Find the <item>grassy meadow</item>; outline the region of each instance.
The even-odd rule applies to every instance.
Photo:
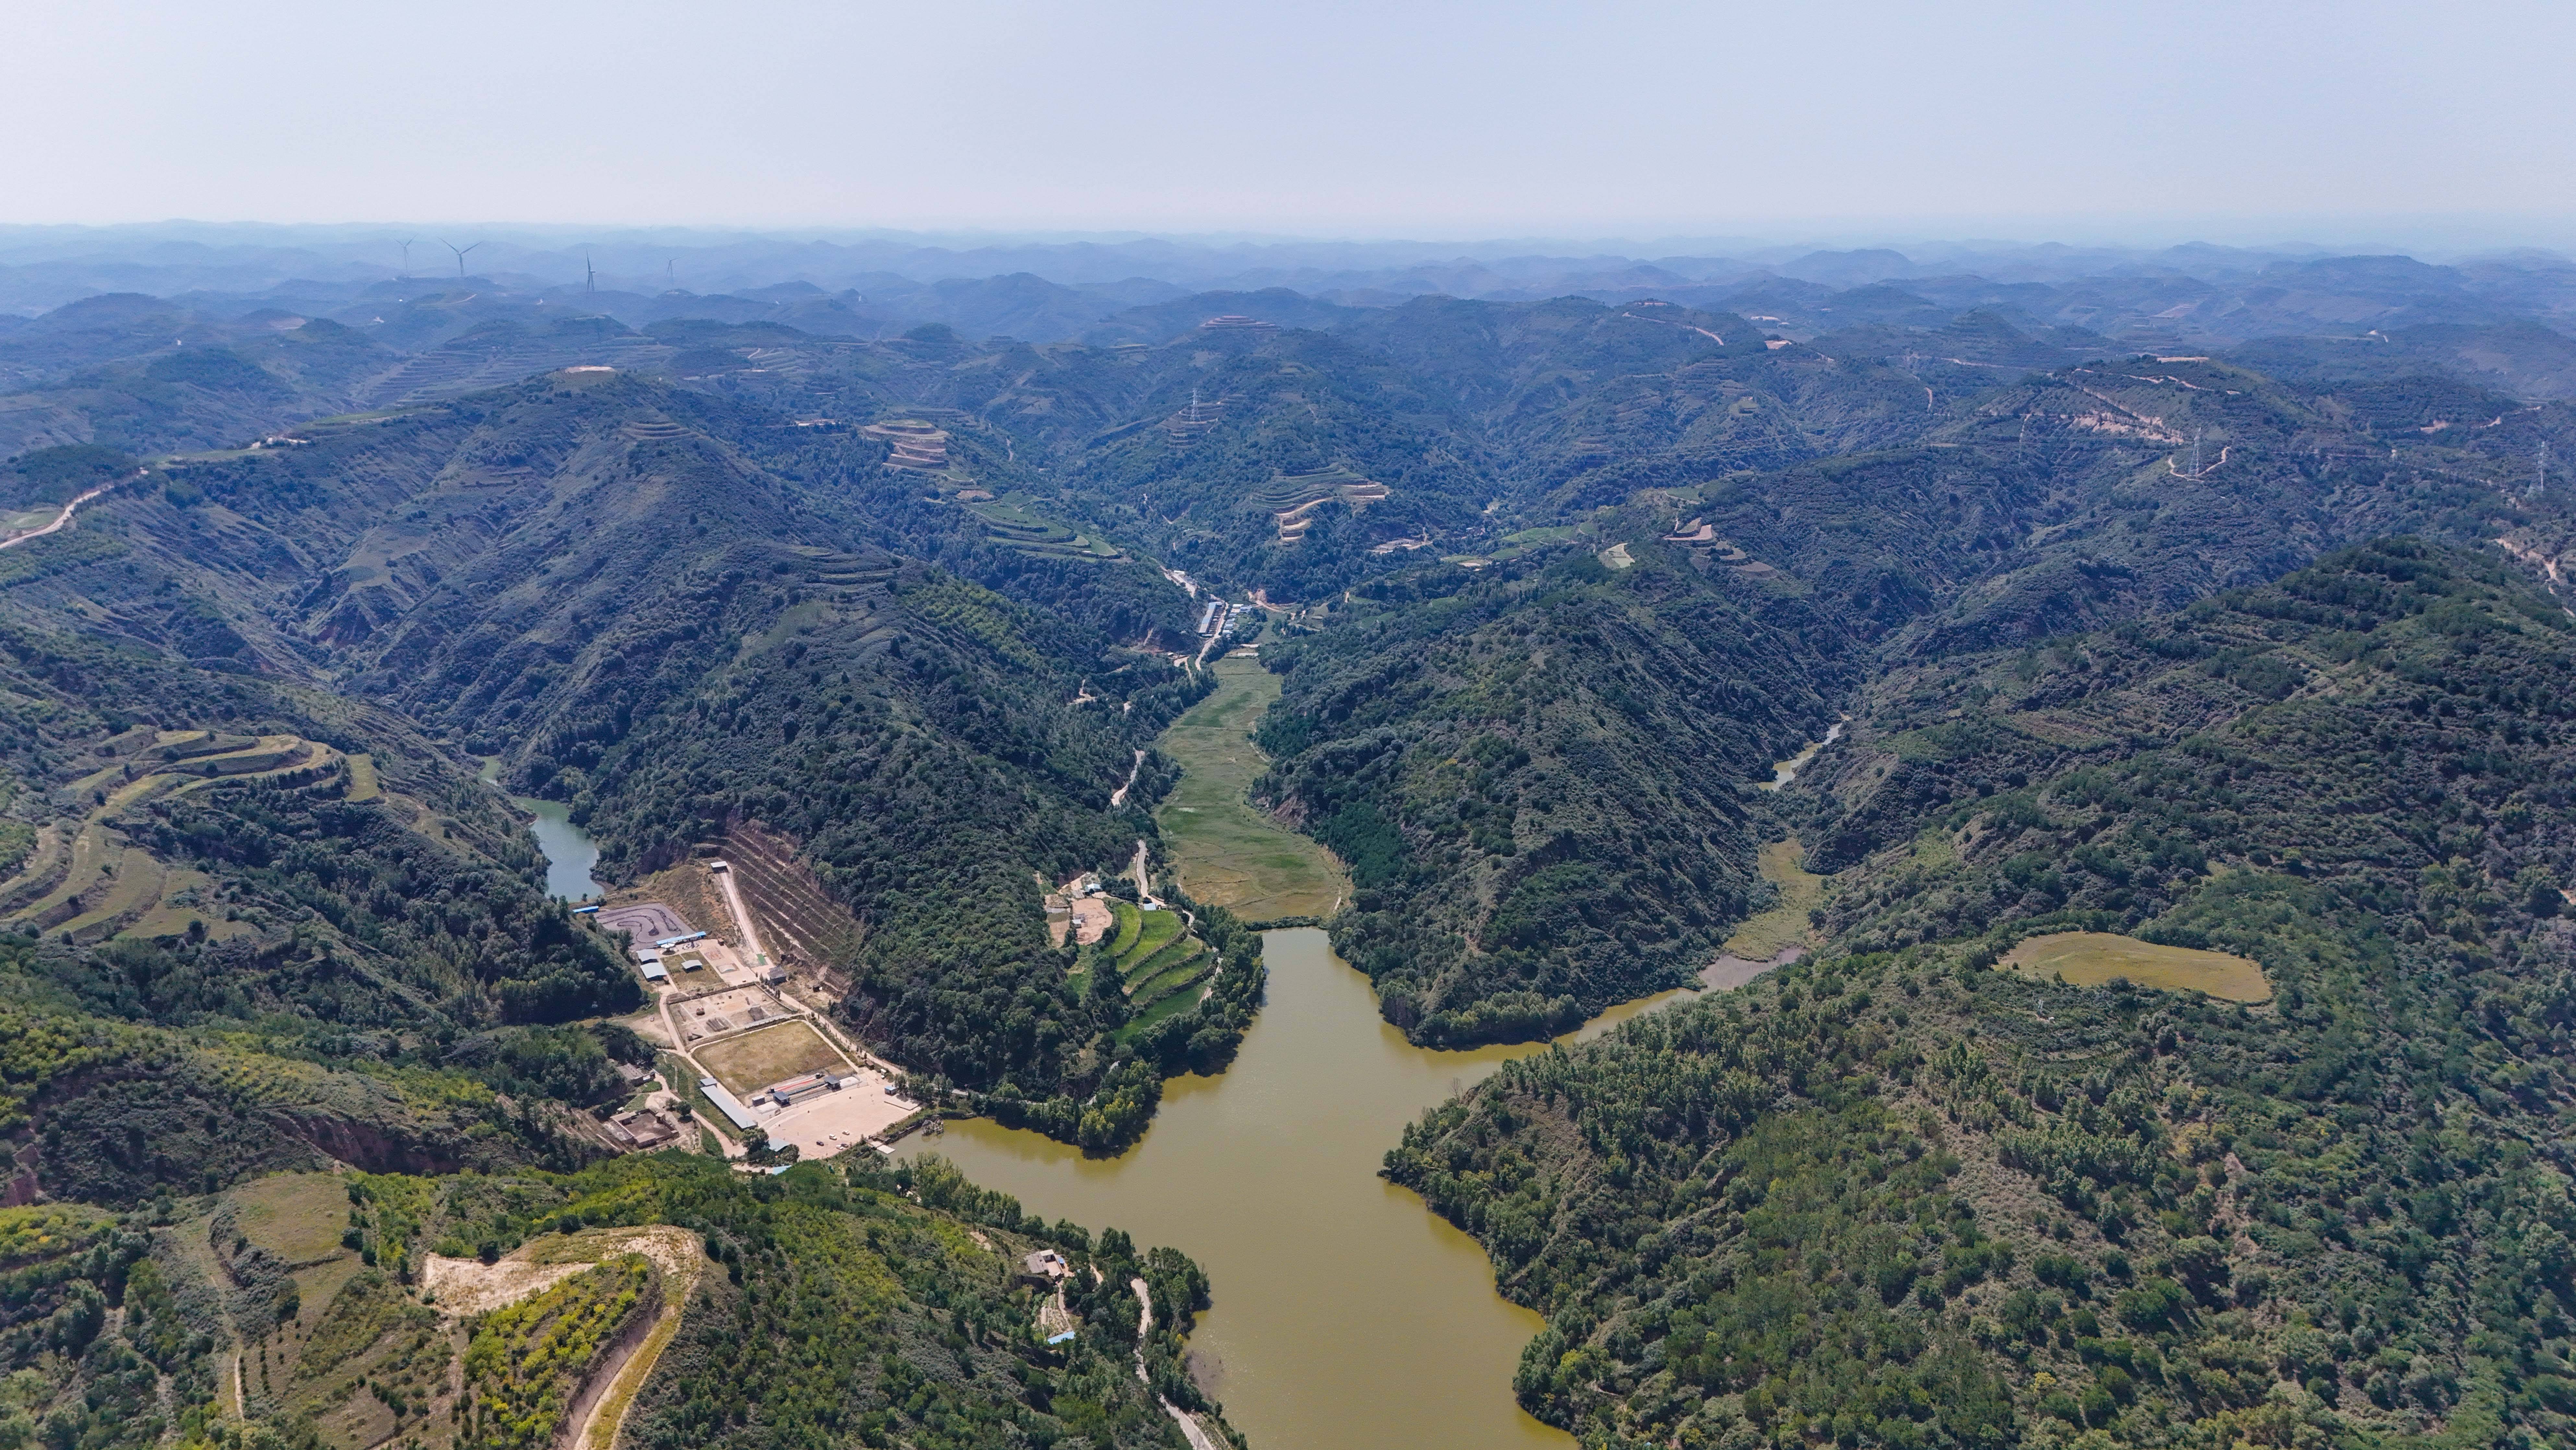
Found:
[[[1767,961],[1784,948],[1808,944],[1813,939],[1809,913],[1822,899],[1825,877],[1803,869],[1804,850],[1799,841],[1794,838],[1762,845],[1757,862],[1762,876],[1780,889],[1776,905],[1744,921],[1725,945],[1727,953],[1750,960]]]
[[[2069,984],[2098,985],[2119,977],[2149,988],[2196,991],[2235,1002],[2269,1001],[2273,990],[2258,964],[2243,957],[2220,952],[2161,945],[2113,934],[2069,931],[2028,938],[2007,954],[1997,966],[2046,980],[2061,977]]]
[[[847,1061],[804,1022],[792,1021],[699,1048],[696,1055],[701,1064],[737,1095],[746,1096],[783,1079],[816,1070],[848,1071]]]
[[[1347,879],[1339,865],[1322,846],[1273,822],[1248,804],[1247,791],[1268,763],[1249,735],[1264,710],[1280,696],[1280,681],[1251,658],[1227,658],[1214,663],[1219,689],[1177,720],[1157,743],[1184,768],[1183,778],[1156,813],[1179,886],[1196,899],[1224,906],[1246,920],[1332,915],[1347,896]]]

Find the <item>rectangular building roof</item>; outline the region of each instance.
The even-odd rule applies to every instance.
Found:
[[[748,1131],[757,1126],[758,1120],[748,1108],[711,1076],[701,1077],[699,1084],[701,1091],[732,1123],[737,1129]]]

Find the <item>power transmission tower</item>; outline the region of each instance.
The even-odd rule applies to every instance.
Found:
[[[2202,470],[2202,442],[2203,430],[2195,428],[2192,442],[2191,461],[2191,476],[2197,478]]]
[[[464,259],[467,254],[486,244],[480,240],[461,249],[442,241],[442,245],[448,245],[451,251],[455,253],[459,278],[463,279],[466,275]]]
[[[2544,441],[2538,445],[2536,474],[2532,494],[2536,498],[2545,492],[2550,449],[2548,442]]]

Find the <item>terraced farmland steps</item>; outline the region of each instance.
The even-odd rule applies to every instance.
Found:
[[[1299,475],[1281,474],[1247,492],[1243,500],[1243,507],[1270,513],[1275,521],[1280,544],[1299,543],[1313,525],[1313,510],[1326,502],[1340,501],[1357,512],[1390,496],[1388,487],[1344,467],[1336,467]]]
[[[162,862],[129,840],[117,825],[127,811],[140,805],[250,782],[350,792],[373,777],[331,747],[290,735],[233,736],[205,730],[159,731],[146,725],[97,746],[101,767],[54,794],[54,804],[68,813],[40,829],[34,853],[18,875],[0,887],[0,914],[15,924],[89,944],[129,930],[146,935],[175,935],[188,929],[196,888],[207,883],[202,874]]]
[[[819,879],[798,861],[795,842],[747,822],[730,826],[720,846],[737,889],[759,924],[764,946],[777,964],[791,971],[829,973],[854,950],[863,933],[855,917],[828,896]]]
[[[1091,971],[1116,971],[1131,1014],[1127,1031],[1132,1032],[1194,1004],[1204,992],[1190,990],[1210,981],[1218,960],[1179,913],[1166,909],[1147,909],[1133,902],[1111,901],[1115,930],[1092,959]]]

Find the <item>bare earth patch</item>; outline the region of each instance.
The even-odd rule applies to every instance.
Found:
[[[442,1312],[461,1318],[495,1310],[544,1290],[591,1266],[593,1261],[540,1263],[526,1257],[528,1250],[523,1249],[488,1266],[475,1259],[425,1254],[422,1281],[425,1296]]]
[[[1106,901],[1096,897],[1082,897],[1074,900],[1070,907],[1073,936],[1077,945],[1092,945],[1102,940],[1114,925],[1114,917]]]
[[[789,1021],[779,1025],[699,1047],[695,1054],[700,1064],[738,1095],[746,1097],[776,1082],[818,1069],[846,1075],[854,1066],[802,1021]]]

